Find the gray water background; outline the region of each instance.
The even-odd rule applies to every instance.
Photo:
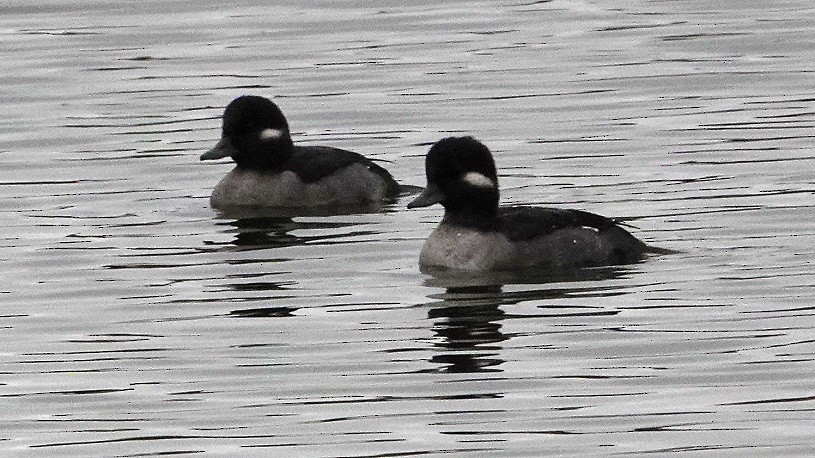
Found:
[[[87,0],[11,2],[0,5],[0,216],[0,453],[4,456],[504,456],[665,454],[763,456],[815,455],[815,148],[815,7],[810,1],[671,1],[347,2],[296,2],[296,7],[265,2],[151,1],[113,3]],[[296,142],[344,147],[381,160],[402,184],[424,186],[423,155],[442,136],[471,134],[494,150],[504,202],[570,207],[627,219],[638,238],[679,252],[621,268],[593,270],[569,277],[515,276],[436,278],[418,272],[420,244],[442,217],[440,207],[407,211],[408,196],[379,213],[332,216],[225,215],[208,208],[208,193],[232,165],[197,161],[219,136],[220,114],[231,98],[247,93],[272,97],[287,114]]]

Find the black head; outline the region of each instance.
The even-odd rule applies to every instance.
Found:
[[[226,108],[223,115],[222,137],[216,146],[201,156],[202,160],[215,159],[231,156],[239,166],[254,168],[278,168],[290,158],[293,146],[287,121],[282,112],[276,104],[266,98],[258,96],[242,96],[233,100]]]
[[[483,144],[471,137],[450,137],[440,140],[432,146],[427,155],[425,165],[428,184],[424,192],[414,200],[408,204],[408,208],[422,207],[438,203],[444,206],[448,214],[453,217],[484,216],[492,216],[497,212],[499,195],[495,164],[489,149]]]

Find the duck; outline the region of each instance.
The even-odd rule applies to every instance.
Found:
[[[399,192],[398,184],[387,170],[372,160],[358,153],[327,146],[302,146],[293,144],[287,119],[277,104],[265,97],[254,95],[243,95],[234,99],[226,106],[222,118],[222,134],[216,145],[201,155],[200,160],[213,160],[231,157],[236,165],[213,189],[209,204],[216,209],[243,207],[327,208],[331,207],[342,208],[377,205],[394,201]]]
[[[496,167],[492,154],[486,146],[471,136],[443,138],[432,145],[425,158],[426,188],[406,207],[417,208],[440,204],[444,209],[444,215],[440,223],[424,242],[418,259],[421,270],[438,268],[471,271],[502,271],[532,269],[549,269],[558,271],[588,267],[627,264],[640,261],[652,248],[632,235],[613,219],[581,210],[525,206],[499,206],[499,191]]]

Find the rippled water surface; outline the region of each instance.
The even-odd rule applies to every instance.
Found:
[[[13,2],[0,5],[0,100],[4,112],[0,122],[0,305],[0,454],[4,456],[156,456],[178,454],[222,456],[627,455],[697,452],[702,455],[815,455],[815,67],[815,8],[810,1],[659,1],[377,2],[291,2],[295,4],[159,1],[113,4],[86,0]],[[381,212],[335,216],[283,216],[273,213],[221,214],[208,207],[209,190],[232,165],[197,161],[219,136],[221,110],[232,98],[245,92],[274,98],[288,116],[296,142],[348,148],[382,160],[401,184],[423,186],[423,155],[431,142],[450,134],[472,134],[494,149],[505,202],[572,207],[627,219],[642,240],[680,252],[651,258],[639,264],[567,275],[433,276],[420,273],[416,262],[422,242],[442,216],[440,207],[406,211],[407,195]]]

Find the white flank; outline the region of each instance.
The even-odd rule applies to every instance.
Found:
[[[493,180],[482,174],[477,172],[469,172],[462,177],[462,180],[471,185],[476,187],[489,188],[495,188],[495,184]]]

